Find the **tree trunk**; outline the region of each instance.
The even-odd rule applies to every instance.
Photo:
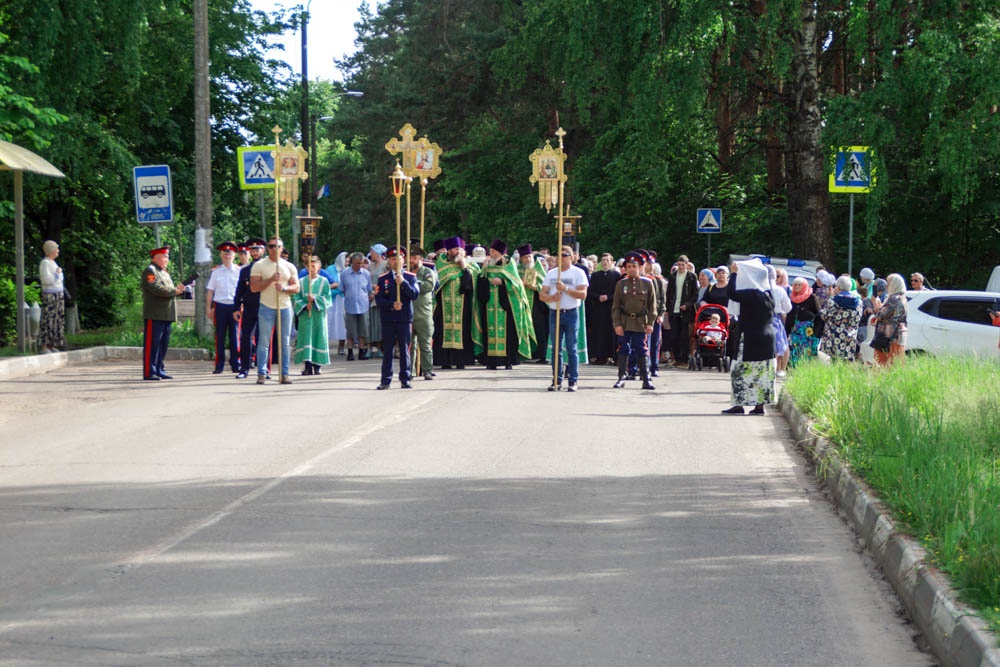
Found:
[[[785,92],[789,110],[787,153],[786,157],[788,206],[794,251],[797,257],[819,260],[832,272],[834,261],[834,249],[829,207],[829,199],[824,146],[821,145],[821,116],[819,103],[816,12],[813,0],[803,0],[800,9],[799,30],[794,33],[795,53],[792,69],[792,78]]]

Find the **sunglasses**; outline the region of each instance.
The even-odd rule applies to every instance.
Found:
[[[270,249],[275,249],[279,247],[281,247],[277,244],[268,244],[267,248],[268,247]]]
[[[572,255],[567,253],[563,253],[562,252],[561,257],[571,257]]]

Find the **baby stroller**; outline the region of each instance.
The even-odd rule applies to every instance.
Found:
[[[689,362],[689,370],[700,370],[704,367],[711,365],[717,367],[719,372],[728,371],[730,367],[730,360],[726,353],[730,322],[728,311],[725,307],[713,304],[706,304],[699,308],[695,316],[694,331],[695,342],[693,355]],[[712,315],[717,315],[719,319],[718,323],[713,323]]]

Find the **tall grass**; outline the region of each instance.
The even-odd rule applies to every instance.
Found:
[[[134,347],[143,345],[143,333],[144,323],[141,303],[134,303],[127,310],[125,316],[125,324],[120,333],[107,343],[109,345]],[[213,336],[200,336],[195,329],[194,322],[189,320],[175,323],[172,328],[170,343],[170,348],[189,348],[214,349],[215,344]]]
[[[1000,629],[1000,363],[968,357],[950,358],[910,358],[900,367],[878,370],[867,369],[857,364],[802,364],[791,373],[785,389],[803,411],[812,417],[818,430],[836,445],[842,459],[877,492],[893,513],[897,524],[922,542],[937,567],[946,572],[966,603],[978,609],[994,630]]]

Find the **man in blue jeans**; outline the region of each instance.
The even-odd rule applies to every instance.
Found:
[[[290,356],[290,333],[292,321],[291,295],[298,292],[300,287],[295,266],[279,257],[284,244],[280,239],[271,238],[267,246],[268,256],[254,263],[251,268],[250,291],[261,294],[258,315],[258,323],[260,334],[258,341],[257,363],[258,371],[257,384],[265,384],[267,364],[272,334],[278,314],[280,313],[280,380],[280,384],[292,384],[289,374]]]
[[[577,389],[579,357],[577,347],[579,319],[579,308],[586,297],[589,283],[586,273],[572,262],[574,253],[573,248],[563,245],[560,251],[559,266],[548,271],[539,295],[549,308],[549,325],[552,338],[553,352],[553,362],[556,366],[556,378],[549,387],[548,391],[555,391],[562,388],[562,368],[561,357],[565,353],[567,361],[566,373],[568,384],[567,391],[574,393]],[[559,327],[557,332],[556,325],[557,310],[559,318]],[[559,359],[555,353],[557,347],[560,353]]]

